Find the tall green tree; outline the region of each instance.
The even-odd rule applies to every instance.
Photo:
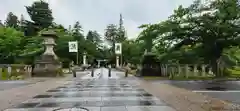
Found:
[[[23,50],[18,46],[20,46],[22,37],[23,35],[23,33],[16,30],[16,29],[8,27],[4,28],[6,27],[0,27],[0,45],[1,43],[0,48],[0,60],[1,64],[10,64],[14,63],[14,62],[21,52]]]
[[[100,33],[99,35],[97,31],[89,31],[87,34],[86,39],[93,43],[98,44],[102,42],[101,40]]]
[[[78,41],[78,53],[79,53],[78,55],[79,61],[77,62],[82,63],[82,58],[83,54],[86,50],[86,46],[87,47],[85,43],[86,43],[85,40],[83,33],[83,30],[81,24],[80,26],[80,22],[77,21],[73,26],[72,31],[70,33],[73,37],[75,41]]]
[[[118,31],[117,26],[113,24],[109,24],[105,30],[105,38],[109,44],[113,47],[114,47],[114,46],[117,41],[116,38],[117,40],[118,35]]]
[[[140,64],[140,61],[144,52],[144,48],[143,43],[139,42],[135,40],[125,40],[124,42],[123,40],[122,47],[125,47],[122,49],[123,63],[125,64],[130,63],[135,65]]]
[[[70,34],[68,32],[64,27],[61,26],[63,25],[56,24],[55,30],[57,33],[58,39],[56,40],[56,44],[57,44],[54,50],[57,55],[63,63],[64,68],[65,67],[68,67],[70,62],[74,61],[76,64],[76,53],[69,53],[69,49],[68,42],[73,41],[74,41],[74,37]]]
[[[78,20],[73,26],[72,33],[75,39],[76,40],[80,41],[84,39],[83,31],[82,27],[79,22]]]
[[[123,18],[121,13],[120,16],[118,31],[118,37],[116,39],[117,42],[124,42],[122,41],[126,40],[126,33],[125,29],[123,25]]]
[[[53,19],[55,18],[53,18],[51,9],[49,8],[49,4],[46,2],[42,0],[38,1],[36,1],[30,6],[26,6],[26,9],[30,17],[33,22],[34,28],[36,28],[37,31],[39,31],[45,28],[47,28],[52,25]]]
[[[139,35],[137,39],[140,41],[142,41],[140,40],[144,41],[146,51],[149,52],[151,52],[154,45],[154,39],[155,39],[157,38],[159,34],[158,29],[158,25],[152,24],[148,24],[146,25],[142,25],[138,28],[142,28],[143,30]]]
[[[192,5],[186,8],[181,6],[180,5],[178,9],[174,10],[174,14],[169,17],[169,19],[159,24],[154,24],[158,27],[153,28],[158,35],[157,39],[158,38],[162,38],[159,40],[166,41],[172,43],[171,48],[168,52],[171,53],[175,53],[177,50],[180,55],[177,59],[188,61],[189,54],[198,56],[198,58],[202,58],[202,62],[210,64],[216,76],[221,76],[217,72],[217,63],[223,53],[224,49],[228,48],[232,46],[236,46],[239,45],[240,38],[239,36],[240,30],[239,26],[240,8],[238,0],[218,0],[208,1],[207,3],[203,3],[202,4],[200,0],[196,0]],[[150,30],[151,33],[155,31],[151,31],[151,27],[147,27],[147,30]],[[146,35],[151,38],[145,31],[141,32]],[[190,50],[183,47],[190,46]]]
[[[26,21],[23,15],[21,13],[21,16],[19,22],[19,30],[23,32],[25,32],[26,22]]]
[[[18,28],[18,24],[19,22],[18,17],[11,12],[9,12],[5,21],[5,26],[10,27],[17,29]]]

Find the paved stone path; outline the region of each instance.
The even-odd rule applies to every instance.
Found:
[[[147,92],[145,90],[138,87],[139,84],[137,80],[133,79],[127,79],[123,78],[124,74],[116,71],[112,71],[112,74],[110,78],[108,76],[108,70],[104,68],[95,70],[95,77],[92,78],[89,74],[85,76],[80,79],[73,79],[67,82],[62,86],[49,90],[45,93],[37,96],[11,108],[4,110],[5,111],[61,111],[60,108],[71,108],[75,107],[79,109],[72,110],[73,111],[177,111],[170,107],[165,103]],[[64,111],[71,111],[71,110],[61,110]]]
[[[223,100],[231,102],[238,104],[240,104],[240,81],[225,81],[215,82],[211,80],[199,81],[173,81],[165,80],[161,80],[159,81],[155,81],[152,83],[164,83],[172,85],[176,87],[183,88],[184,88],[193,92],[199,93]]]
[[[43,82],[47,80],[47,78],[31,78],[31,80],[6,80],[0,81],[0,91],[5,90],[9,90],[10,89],[19,87],[28,85],[37,83],[38,82]]]

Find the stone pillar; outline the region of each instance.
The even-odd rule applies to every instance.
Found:
[[[116,56],[116,67],[119,67],[119,56]]]
[[[202,65],[201,70],[202,68],[202,72],[201,76],[206,76],[206,74],[205,70],[206,66],[204,65]]]
[[[213,75],[212,68],[209,68],[208,74]]]
[[[194,65],[194,70],[193,68],[194,76],[196,76],[198,75],[197,65]]]
[[[178,75],[181,76],[182,76],[182,72],[181,65],[178,65]]]
[[[169,76],[168,71],[168,65],[165,65],[165,69],[164,73],[165,71],[165,76]]]
[[[2,68],[0,68],[0,81],[2,78]]]
[[[100,60],[98,60],[98,68],[100,68]]]
[[[161,72],[162,76],[165,76],[164,71],[164,66],[162,65],[159,67],[161,68]]]
[[[174,70],[175,70],[172,66],[170,69],[170,77],[169,75],[170,79],[174,78],[175,74],[174,76]]]
[[[10,77],[12,72],[12,67],[10,66],[8,66],[7,71],[8,72],[7,77]]]
[[[83,56],[83,64],[85,67],[86,63],[86,53],[84,53]]]
[[[187,63],[185,66],[185,77],[188,78],[189,72],[189,67]]]

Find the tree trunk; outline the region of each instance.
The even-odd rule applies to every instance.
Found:
[[[151,52],[153,44],[153,40],[147,40],[146,43],[146,48],[147,52]]]
[[[217,62],[218,58],[212,58],[210,62],[210,63],[212,70],[215,75],[215,77],[220,77],[220,75],[218,73],[218,63]]]
[[[213,52],[211,56],[210,63],[210,64],[212,68],[213,73],[214,73],[217,78],[222,76],[221,72],[220,74],[219,71],[218,61],[222,54],[223,50],[223,49],[220,44],[215,43],[214,46],[213,46],[211,51]]]

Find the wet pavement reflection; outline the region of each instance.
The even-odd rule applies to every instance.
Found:
[[[109,79],[108,76],[107,69],[98,69],[102,72],[99,78],[94,78],[74,79],[68,82],[68,84],[47,91],[46,93],[38,95],[29,100],[23,102],[23,103],[13,107],[4,111],[22,111],[20,110],[27,111],[54,111],[54,109],[65,108],[83,108],[79,111],[84,111],[87,109],[89,111],[176,111],[170,107],[162,101],[147,92],[143,89],[139,88],[136,80],[117,77],[116,73],[112,72],[113,75]],[[78,111],[80,110],[75,109],[71,109],[74,111]],[[70,109],[69,109],[65,111],[70,111]]]

